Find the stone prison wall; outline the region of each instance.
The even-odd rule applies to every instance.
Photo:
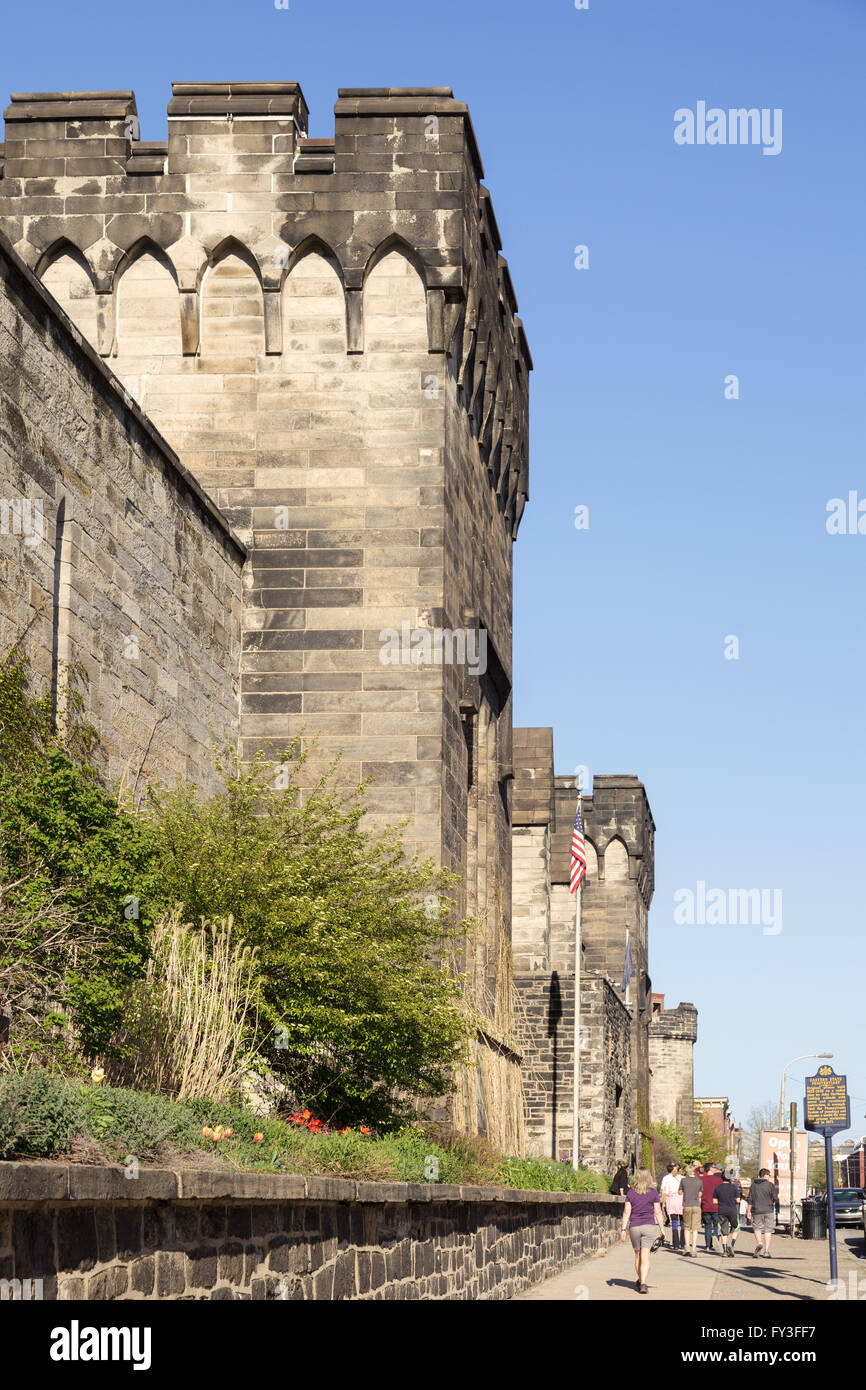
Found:
[[[35,694],[50,693],[62,728],[69,671],[74,668],[85,719],[97,729],[105,773],[133,793],[148,776],[209,783],[212,740],[235,743],[238,729],[238,666],[241,632],[241,572],[246,553],[219,512],[106,366],[0,234],[0,656],[5,656],[20,638]]]

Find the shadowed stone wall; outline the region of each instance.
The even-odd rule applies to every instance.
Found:
[[[340,1179],[146,1170],[130,1181],[119,1170],[73,1165],[0,1162],[0,1280],[21,1280],[21,1293],[61,1300],[236,1299],[340,1300],[505,1299],[586,1256],[607,1249],[615,1238],[623,1202],[608,1195],[551,1193],[424,1184],[354,1182]],[[5,1284],[5,1297],[14,1296],[15,1285]]]
[[[632,1068],[632,1021],[629,1011],[608,981],[600,975],[584,972],[581,977],[580,1096],[581,1117],[580,1142],[585,1161],[600,1171],[613,1175],[618,1157],[631,1155],[634,1149],[635,1090]]]
[[[524,1082],[527,1154],[572,1162],[574,1145],[574,1035],[575,987],[574,974],[538,971],[531,975],[516,974],[521,1040],[524,1051]]]

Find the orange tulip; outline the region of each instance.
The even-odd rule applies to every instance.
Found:
[[[263,1133],[259,1132],[253,1135],[253,1143],[261,1143],[264,1137]]]
[[[371,1134],[371,1129],[366,1126],[362,1125],[359,1127],[361,1133],[367,1135]]]

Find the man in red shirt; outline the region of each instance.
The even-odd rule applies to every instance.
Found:
[[[713,1249],[713,1237],[719,1238],[719,1230],[718,1209],[715,1197],[715,1190],[723,1180],[717,1165],[711,1163],[706,1166],[706,1171],[701,1175],[702,1191],[701,1207],[707,1253],[711,1253]]]

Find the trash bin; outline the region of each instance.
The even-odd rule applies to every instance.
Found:
[[[826,1206],[821,1200],[807,1199],[803,1204],[802,1234],[804,1239],[824,1239],[827,1235],[827,1227]]]

